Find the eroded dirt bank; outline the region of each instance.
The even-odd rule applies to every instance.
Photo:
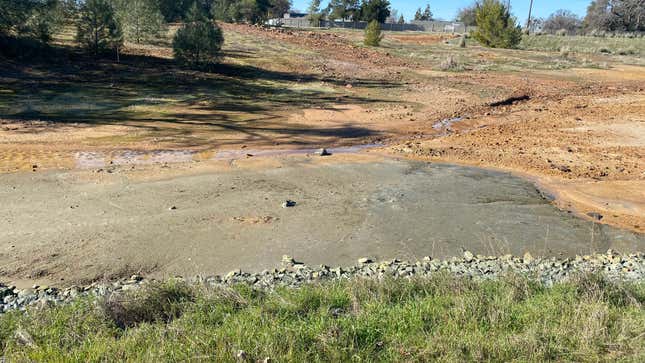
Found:
[[[255,271],[273,267],[283,254],[296,255],[308,264],[350,264],[360,257],[368,256],[379,260],[394,258],[417,260],[427,255],[437,257],[460,255],[463,249],[486,255],[531,253],[535,256],[567,256],[614,249],[625,253],[642,250],[645,245],[643,236],[586,221],[559,210],[541,196],[531,183],[507,174],[478,169],[383,158],[377,156],[357,155],[320,158],[303,156],[268,158],[262,166],[258,160],[240,160],[232,163],[212,162],[205,166],[195,164],[196,171],[150,166],[133,171],[129,168],[113,168],[111,173],[80,171],[5,175],[0,190],[3,206],[0,216],[0,279],[10,282],[54,282],[58,285],[123,276],[137,272],[158,276],[224,273],[236,268]],[[296,201],[295,207],[282,208],[284,200]]]
[[[422,159],[461,163],[509,170],[531,178],[555,193],[558,205],[564,209],[575,209],[590,218],[645,233],[645,93],[629,91],[622,94],[587,96],[571,95],[561,99],[536,99],[517,103],[500,112],[480,115],[453,124],[447,128],[445,136],[428,140],[406,143],[393,149]]]

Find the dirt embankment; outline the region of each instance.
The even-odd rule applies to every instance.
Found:
[[[251,34],[255,36],[273,39],[294,44],[310,49],[328,54],[336,60],[342,60],[358,62],[364,65],[375,66],[400,67],[412,67],[412,63],[384,52],[359,46],[355,44],[345,37],[339,34],[318,32],[302,30],[294,30],[278,28],[267,28],[256,26],[252,26],[241,24],[220,24],[225,31],[232,31],[244,34]]]
[[[410,35],[402,34],[388,34],[387,38],[395,40],[399,42],[420,45],[429,45],[444,42],[453,39],[461,37],[455,34],[443,34],[439,33],[439,34]]]
[[[421,158],[505,169],[532,177],[555,194],[561,207],[578,211],[589,218],[645,233],[645,117],[645,93],[629,86],[623,89],[592,87],[585,93],[555,96],[531,97],[497,105],[482,115],[478,115],[446,127],[444,137],[406,143],[393,149]]]

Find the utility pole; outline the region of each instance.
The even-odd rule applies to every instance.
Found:
[[[530,4],[528,16],[526,29],[526,33],[528,34],[530,33],[531,17],[532,12],[533,0],[530,0]]]

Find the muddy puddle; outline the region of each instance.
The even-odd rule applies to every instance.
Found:
[[[463,117],[455,117],[453,118],[448,118],[435,122],[432,126],[434,130],[441,131],[445,131],[449,128],[454,124],[463,120]]]
[[[169,180],[136,182],[117,176],[109,183],[73,181],[76,172],[5,175],[0,183],[0,199],[4,205],[0,212],[0,280],[9,280],[8,276],[41,276],[68,281],[118,274],[124,271],[151,271],[158,276],[224,273],[236,268],[254,271],[275,267],[285,253],[310,264],[346,265],[366,256],[377,259],[420,259],[425,256],[444,257],[462,254],[462,248],[486,255],[531,253],[535,256],[570,256],[614,249],[626,253],[645,249],[645,236],[584,220],[556,208],[529,182],[505,173],[465,167],[389,159],[371,162],[314,163],[312,158],[284,158],[280,167],[248,169],[178,177]],[[295,200],[295,207],[282,208],[285,200]]]

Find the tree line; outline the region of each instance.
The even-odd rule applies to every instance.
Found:
[[[526,30],[535,33],[542,32],[552,34],[566,35],[581,34],[597,34],[603,32],[614,32],[618,33],[631,32],[645,32],[645,0],[594,0],[588,7],[585,17],[581,17],[568,10],[561,9],[556,11],[545,19],[537,18],[531,20]],[[482,1],[476,1],[471,5],[459,10],[456,20],[471,26],[477,26],[476,11],[482,6]]]
[[[392,13],[391,5],[389,0],[331,0],[325,9],[321,7],[321,0],[312,0],[308,8],[308,13],[311,25],[317,26],[321,20],[335,21],[336,20],[363,21],[370,22],[375,21],[379,23],[385,23]],[[399,17],[399,21],[402,19]]]
[[[146,33],[146,28],[151,27],[156,30],[159,23],[182,22],[187,19],[193,6],[197,7],[211,19],[235,22],[260,23],[271,17],[281,16],[291,8],[291,0],[109,0],[104,2],[112,8],[119,21],[128,32],[135,32],[127,35],[136,37]],[[82,16],[82,10],[88,6],[97,6],[87,0],[0,0],[0,33],[24,36],[30,36],[47,41],[53,32],[66,22],[72,22]]]
[[[8,56],[30,56],[34,54],[25,52],[33,48],[46,54],[46,46],[52,39],[52,35],[66,26],[76,30],[75,41],[90,53],[96,55],[111,53],[119,60],[120,51],[125,41],[139,43],[167,35],[167,24],[171,21],[182,21],[181,26],[175,34],[173,44],[175,59],[181,63],[193,67],[208,67],[216,63],[223,40],[223,34],[213,19],[221,19],[217,12],[222,0],[209,1],[203,0],[82,0],[0,0],[0,52]],[[237,13],[235,20],[247,22],[259,22],[265,18],[258,14],[275,6],[290,7],[288,0],[270,0],[265,8]],[[228,0],[230,4],[256,4],[263,0],[252,0],[232,1]],[[35,41],[44,46],[36,48],[32,45]]]

